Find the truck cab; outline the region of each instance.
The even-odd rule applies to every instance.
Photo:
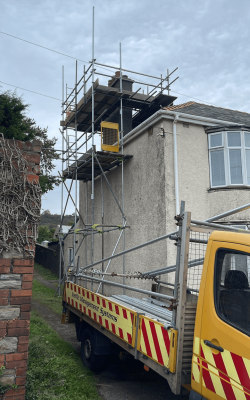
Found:
[[[211,399],[216,400],[226,399],[231,400],[250,399],[250,290],[249,286],[250,270],[250,234],[216,231],[211,234],[208,242],[201,280],[197,307],[193,347],[191,391],[190,400]]]

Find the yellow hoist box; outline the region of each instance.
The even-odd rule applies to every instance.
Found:
[[[119,124],[110,122],[103,121],[102,123],[101,121],[101,149],[105,151],[115,152],[119,152]]]

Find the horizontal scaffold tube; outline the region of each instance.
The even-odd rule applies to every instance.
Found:
[[[119,287],[124,288],[127,290],[129,290],[149,295],[157,296],[157,298],[160,298],[168,300],[175,300],[173,296],[170,296],[154,292],[142,289],[136,288],[118,283],[105,280],[104,282],[102,279],[91,277],[87,276],[89,275],[77,274],[74,276],[87,279],[91,281],[101,282],[105,284],[109,284],[110,285]]]
[[[86,269],[94,266],[106,261],[116,258],[128,253],[139,249],[146,246],[153,244],[157,242],[168,238],[168,237],[177,233],[177,231],[175,231],[163,236],[157,238],[144,243],[134,247],[121,252],[111,256],[98,261],[86,266],[81,268],[79,272],[80,272]]]
[[[172,266],[165,267],[155,270],[148,272],[143,273],[142,276],[147,276],[152,277],[157,275],[161,275],[167,273],[174,272],[176,269],[176,265],[172,265]],[[188,267],[190,268],[197,265],[201,265],[203,263],[204,259],[205,258],[201,258],[193,260],[192,260],[188,262]]]
[[[215,224],[211,224],[212,221],[216,221],[220,219],[239,212],[246,210],[250,208],[250,203],[244,205],[228,211],[224,213],[214,216],[204,221],[190,221],[193,223],[197,222],[196,223],[200,225],[208,226],[216,229],[217,228],[222,229],[219,227],[224,227],[224,225]],[[143,274],[143,275],[147,275],[148,274],[151,276],[158,275],[155,273],[159,271],[159,275],[166,273],[173,272],[175,271],[176,267],[176,265],[172,265],[174,266],[165,267],[156,270],[152,270]],[[191,266],[189,261],[189,267],[200,265],[195,262],[199,259],[191,261],[192,265]],[[230,230],[242,232],[243,231],[236,228],[230,227],[232,228],[227,230]],[[172,234],[169,236],[174,236],[178,232]],[[195,241],[194,242],[197,240],[191,238],[190,242],[191,241]],[[176,236],[169,239],[173,239],[176,240]],[[200,242],[205,244],[205,241],[200,241]]]
[[[226,225],[217,224],[209,222],[200,221],[196,220],[191,220],[191,223],[197,225],[205,226],[213,228],[220,230],[227,230],[235,232],[246,233],[250,233],[250,231],[243,229],[238,228]]]

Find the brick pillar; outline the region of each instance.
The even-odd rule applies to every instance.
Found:
[[[0,229],[5,229],[1,244],[0,265],[0,365],[6,368],[0,380],[1,384],[18,384],[18,390],[8,390],[0,399],[13,400],[24,400],[28,354],[30,315],[34,261],[34,255],[36,235],[40,212],[40,202],[41,192],[38,185],[41,142],[37,141],[23,143],[18,141],[0,139],[0,171],[6,175],[6,184],[11,185],[9,178],[11,172],[13,189],[5,192],[0,183],[0,199],[8,205],[11,214],[11,205],[14,199],[17,203],[20,197],[20,210],[10,221],[11,227],[10,232],[5,228],[1,227],[2,223],[0,219]],[[17,196],[15,200],[15,187],[17,187]],[[35,202],[34,201],[34,190],[36,191]]]

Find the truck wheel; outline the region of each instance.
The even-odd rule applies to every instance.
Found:
[[[83,365],[93,371],[100,371],[103,367],[106,359],[106,355],[98,355],[94,354],[94,338],[90,330],[86,329],[83,333],[82,337],[81,346],[81,357]]]

